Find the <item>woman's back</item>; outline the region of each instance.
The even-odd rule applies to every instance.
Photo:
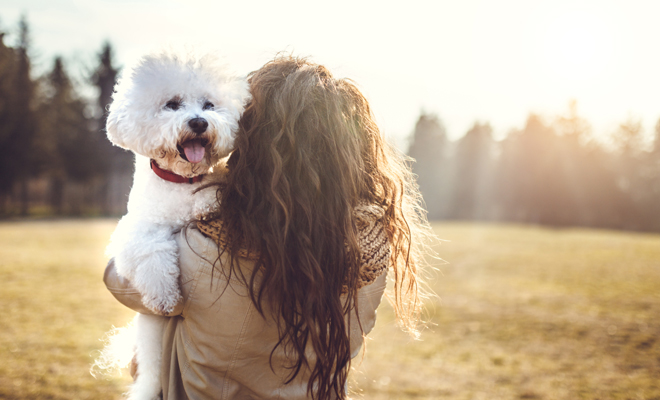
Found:
[[[279,338],[275,351],[285,348],[293,377],[307,368],[311,369],[307,382],[310,393],[317,400],[343,398],[354,345],[347,333],[364,322],[347,325],[346,316],[361,304],[359,295],[363,252],[359,240],[358,216],[354,212],[359,205],[379,207],[382,218],[381,233],[388,239],[387,264],[392,270],[394,285],[393,303],[400,322],[414,333],[420,306],[416,281],[416,269],[420,260],[418,248],[420,228],[424,226],[423,211],[418,210],[418,193],[410,170],[401,157],[387,144],[374,119],[367,100],[351,81],[334,78],[327,68],[301,59],[286,56],[276,58],[248,76],[252,98],[240,121],[234,151],[228,161],[228,178],[219,191],[220,206],[217,213],[206,217],[221,222],[222,249],[230,254],[229,268],[250,289],[248,293],[258,311],[265,315],[264,304],[270,304],[277,316]],[[259,256],[251,275],[232,270],[235,258],[244,248]],[[257,270],[262,281],[257,288],[253,284]]]
[[[166,329],[162,376],[163,388],[163,400],[200,399],[310,399],[307,389],[309,370],[304,368],[290,383],[286,384],[290,375],[291,357],[286,355],[283,346],[275,347],[280,339],[276,320],[267,303],[264,308],[264,317],[256,310],[250,298],[246,287],[235,277],[226,277],[223,270],[214,269],[211,263],[218,255],[217,244],[193,227],[177,238],[181,250],[180,261],[184,305],[181,315],[171,318]],[[376,310],[385,288],[386,274],[382,274],[372,283],[360,289],[358,296],[360,320],[365,335],[371,330],[375,322]],[[351,347],[352,357],[358,354],[362,344],[362,333],[352,312]],[[248,273],[254,265],[254,261],[242,258],[239,265]],[[227,255],[223,254],[219,261],[227,265]],[[315,357],[313,352],[309,351],[309,360],[314,363]]]

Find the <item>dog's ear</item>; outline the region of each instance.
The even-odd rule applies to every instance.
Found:
[[[121,130],[121,122],[126,120],[126,111],[124,106],[124,102],[120,99],[115,99],[111,105],[106,124],[106,131],[108,139],[115,145],[126,149],[127,147],[124,140],[124,136]]]

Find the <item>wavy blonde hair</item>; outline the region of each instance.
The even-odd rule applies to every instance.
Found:
[[[334,78],[326,68],[301,58],[280,56],[249,75],[252,98],[243,115],[235,142],[235,150],[228,161],[229,175],[217,193],[222,206],[213,218],[221,219],[224,242],[218,252],[229,252],[232,272],[248,286],[251,298],[257,309],[264,315],[264,300],[273,305],[279,321],[279,342],[292,356],[290,382],[304,366],[311,369],[308,390],[313,399],[347,398],[344,390],[351,358],[346,315],[356,307],[358,277],[360,269],[358,235],[353,209],[360,203],[380,205],[386,211],[382,221],[391,245],[390,272],[394,282],[392,302],[400,324],[416,336],[421,307],[418,275],[423,259],[424,239],[429,231],[418,190],[406,160],[384,141],[365,97],[351,81]],[[252,274],[244,275],[237,261],[246,248],[258,258]],[[309,361],[304,351],[310,345],[317,356],[314,362]],[[349,289],[342,297],[342,287]]]

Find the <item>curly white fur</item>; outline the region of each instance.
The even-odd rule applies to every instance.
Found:
[[[171,312],[180,299],[178,257],[178,251],[174,235],[186,222],[208,210],[215,199],[215,191],[211,189],[193,192],[212,178],[213,170],[220,160],[230,152],[240,116],[249,97],[247,82],[231,75],[213,54],[201,54],[195,51],[177,52],[166,50],[143,57],[117,85],[107,123],[107,135],[113,143],[134,152],[136,156],[134,182],[129,197],[127,214],[120,220],[107,249],[107,254],[114,258],[118,274],[128,279],[142,295],[144,305],[156,312],[163,314]],[[166,321],[165,317],[138,315],[135,322],[137,331],[136,356],[138,364],[138,377],[130,390],[129,400],[150,400],[158,398],[161,390],[160,373],[162,333]],[[204,181],[196,183],[174,183],[161,179],[150,169],[150,159],[154,159],[160,168],[188,178],[204,174]],[[192,140],[204,147],[204,157],[198,162],[190,162],[183,148]],[[188,121],[199,117],[207,122],[208,126],[204,132],[197,132]]]

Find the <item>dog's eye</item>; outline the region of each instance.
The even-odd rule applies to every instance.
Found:
[[[178,110],[181,106],[181,102],[178,100],[171,100],[166,103],[165,108],[172,110]]]
[[[208,101],[206,101],[203,106],[203,110],[213,110],[215,106],[214,105],[214,104]]]

